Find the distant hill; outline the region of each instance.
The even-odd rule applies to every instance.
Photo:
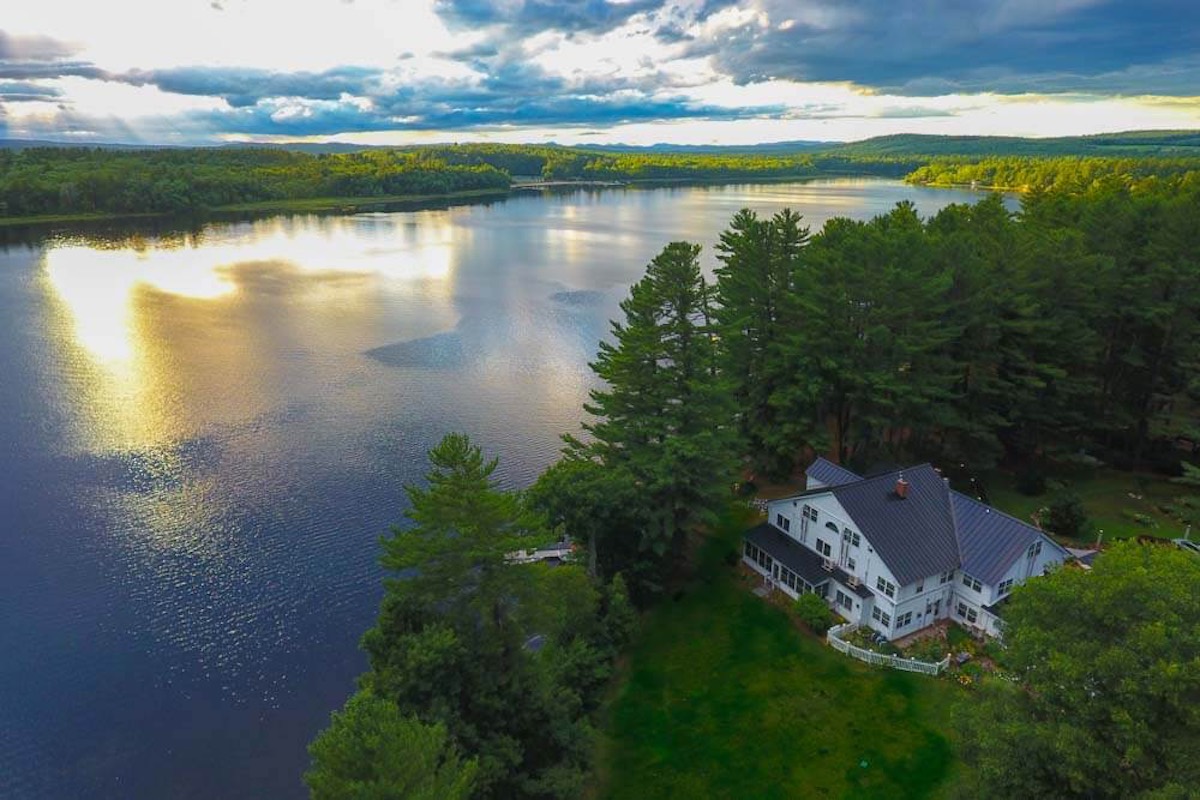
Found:
[[[999,156],[1048,157],[1074,156],[1153,157],[1200,156],[1200,131],[1162,130],[1111,133],[1083,136],[1043,138],[992,136],[948,136],[913,134],[895,134],[846,143],[822,141],[798,140],[747,145],[683,145],[662,143],[646,146],[622,144],[592,144],[571,147],[549,143],[528,147],[625,154],[771,155],[808,154],[851,158],[940,157],[976,157]],[[446,144],[395,146],[354,144],[337,142],[251,143],[212,144],[213,149],[267,149],[314,154],[345,153],[385,149],[445,148]],[[0,149],[24,149],[36,147],[86,147],[104,149],[161,149],[175,146],[125,143],[91,143],[30,140],[0,139]]]
[[[683,153],[729,155],[744,154],[779,154],[817,152],[841,146],[841,142],[808,140],[794,140],[750,145],[688,145],[661,143],[645,146],[622,144],[594,145],[579,145],[575,149],[585,149],[590,151],[628,153]]]
[[[1137,131],[1083,136],[1043,138],[988,136],[947,136],[912,134],[901,134],[877,137],[833,146],[824,152],[852,157],[923,156],[933,157],[948,156],[984,157],[989,156],[1058,157],[1064,156],[1163,157],[1200,156],[1200,131]]]

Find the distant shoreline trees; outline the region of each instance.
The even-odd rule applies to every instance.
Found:
[[[1127,185],[1180,181],[1188,173],[1200,172],[1200,159],[1189,157],[965,157],[875,152],[851,144],[813,152],[733,152],[621,151],[537,145],[463,144],[370,149],[346,153],[310,153],[263,147],[112,149],[77,147],[40,147],[0,150],[0,219],[45,215],[189,214],[238,205],[321,199],[448,195],[461,192],[506,191],[515,177],[591,181],[757,182],[839,175],[871,175],[934,184],[974,184],[1018,189],[1083,188],[1104,180]]]

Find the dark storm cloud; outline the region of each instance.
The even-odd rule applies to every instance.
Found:
[[[93,63],[82,61],[51,61],[47,62],[29,61],[0,60],[0,79],[23,80],[43,80],[64,77],[79,77],[102,80],[108,80],[111,76],[107,71],[97,68]]]
[[[447,23],[459,28],[474,28],[503,25],[516,35],[527,36],[546,31],[603,33],[618,27],[640,14],[660,9],[667,4],[664,0],[629,0],[625,2],[610,2],[606,0],[500,0],[436,0],[435,10]]]
[[[0,102],[45,101],[51,101],[62,95],[59,89],[28,82],[10,81],[0,81]]]
[[[1180,67],[1200,49],[1200,11],[1193,0],[1144,0],[1137,2],[1086,0],[938,0],[902,5],[889,0],[863,0],[853,3],[826,2],[799,4],[782,0],[763,0],[755,6],[766,11],[770,24],[765,27],[755,20],[721,33],[720,39],[696,40],[688,47],[692,55],[709,55],[719,69],[743,84],[771,77],[803,81],[850,82],[881,91],[912,95],[991,91],[1004,93],[1089,91],[1104,94],[1200,95],[1200,77],[1193,62]]]
[[[426,92],[404,92],[378,100],[375,106],[365,109],[351,103],[279,104],[265,101],[252,107],[189,114],[190,122],[229,134],[312,136],[349,132],[490,129],[518,126],[611,125],[635,122],[694,119],[739,119],[777,112],[781,109],[733,109],[688,103],[684,98],[652,98],[640,96],[609,98],[577,96],[533,98],[524,96],[505,99],[485,94],[486,102],[468,102],[480,95],[449,91],[437,95]]]
[[[282,72],[251,68],[184,67],[146,71],[136,70],[117,77],[123,82],[135,85],[153,85],[164,91],[186,95],[223,98],[234,107],[250,106],[265,98],[276,97],[302,97],[311,99],[334,100],[345,94],[360,95],[371,93],[383,72],[378,69],[344,66],[321,72]]]

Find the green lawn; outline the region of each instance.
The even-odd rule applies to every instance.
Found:
[[[749,519],[731,513],[720,534],[703,545],[696,579],[678,599],[666,599],[647,619],[632,652],[627,674],[609,709],[599,772],[605,784],[601,797],[646,800],[657,798],[915,798],[941,795],[951,782],[958,765],[948,735],[949,706],[962,690],[948,681],[866,667],[798,631],[785,613],[752,595],[722,558],[734,545]]]
[[[1061,478],[1067,489],[1080,497],[1095,528],[1103,531],[1105,540],[1110,540],[1145,535],[1167,538],[1183,537],[1185,524],[1158,508],[1164,505],[1176,505],[1176,498],[1191,497],[1198,506],[1190,512],[1200,518],[1200,493],[1195,488],[1174,484],[1161,476],[1145,473],[1131,473],[1112,470],[1100,470],[1091,475]],[[1033,512],[1051,502],[1057,492],[1052,488],[1041,496],[1031,497],[1016,491],[1014,476],[998,473],[988,477],[985,482],[991,503],[996,507],[1027,522]],[[1140,514],[1152,519],[1153,525],[1144,525],[1131,518],[1131,514]],[[1200,533],[1200,525],[1193,525],[1193,533]],[[1095,542],[1094,534],[1086,544]]]

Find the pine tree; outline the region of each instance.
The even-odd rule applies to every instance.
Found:
[[[732,400],[717,371],[711,290],[701,275],[698,259],[700,246],[684,242],[673,242],[654,258],[621,307],[626,320],[612,323],[613,343],[601,342],[598,359],[590,366],[608,387],[590,392],[591,402],[584,407],[596,420],[583,426],[592,439],[585,443],[568,436],[567,452],[571,457],[589,459],[628,475],[637,490],[639,517],[645,521],[638,543],[639,560],[662,563],[666,557],[678,554],[686,526],[707,518],[723,504],[733,473],[737,449]]]
[[[773,477],[786,477],[793,469],[802,444],[810,444],[814,433],[811,425],[812,387],[795,368],[797,362],[787,344],[797,322],[793,298],[810,229],[801,225],[801,216],[786,208],[769,220],[759,219],[755,213],[745,208],[735,216],[716,247],[723,266],[716,268],[718,305],[714,315],[719,323],[721,366],[738,406],[739,430],[755,466]]]

